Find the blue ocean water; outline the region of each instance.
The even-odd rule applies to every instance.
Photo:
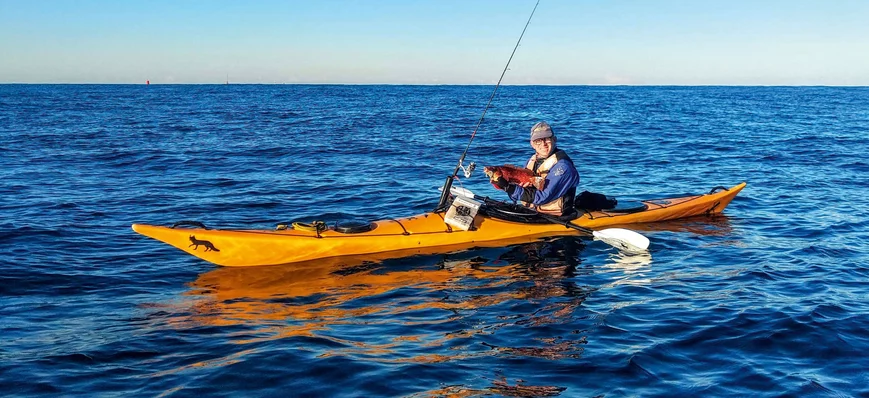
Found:
[[[443,179],[454,167],[492,90],[492,86],[170,85],[0,85],[0,395],[237,396],[869,396],[869,245],[869,177],[869,89],[822,87],[501,87],[466,158],[481,165],[523,163],[530,154],[527,130],[538,120],[548,120],[583,176],[581,188],[629,199],[703,193],[718,185],[749,184],[722,215],[634,227],[653,241],[649,255],[626,255],[604,244],[575,237],[550,239],[528,244],[343,266],[329,263],[303,269],[285,266],[244,269],[218,267],[130,231],[131,223],[165,224],[195,219],[217,228],[273,228],[276,223],[294,219],[376,219],[414,215],[434,208]],[[462,186],[497,196],[479,171]]]

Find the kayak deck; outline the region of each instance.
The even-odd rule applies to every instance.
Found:
[[[371,231],[356,233],[343,233],[330,228],[322,231],[293,229],[279,230],[224,230],[200,228],[176,228],[133,223],[132,229],[138,233],[163,242],[202,259],[219,265],[239,267],[286,264],[342,256],[370,255],[376,260],[465,249],[473,247],[495,247],[532,241],[546,236],[575,235],[581,232],[556,224],[527,224],[478,215],[471,230],[465,231],[453,228],[444,222],[444,212],[431,212],[409,217],[374,221]],[[599,229],[612,226],[669,220],[705,214],[709,215],[720,213],[747,184],[742,183],[729,189],[698,195],[641,201],[646,206],[645,210],[628,213],[601,211],[584,212],[572,221],[576,225],[592,229]]]

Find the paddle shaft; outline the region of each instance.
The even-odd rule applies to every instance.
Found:
[[[570,228],[592,235],[594,231],[588,228],[583,227],[575,224],[569,221],[565,221],[553,216],[538,212],[535,212],[543,218],[553,223],[562,225],[568,228]]]
[[[620,228],[609,228],[601,230],[593,230],[562,219],[557,217],[539,212],[534,209],[525,208],[532,212],[527,215],[537,215],[546,220],[554,224],[560,225],[580,231],[606,243],[623,250],[630,251],[644,251],[648,249],[650,241],[646,237],[634,231]],[[507,203],[479,196],[469,190],[462,188],[452,188],[451,194],[476,199],[488,204],[498,204],[503,205]]]
[[[588,228],[577,225],[569,221],[566,221],[554,216],[548,214],[542,213],[534,209],[530,208],[524,208],[540,216],[548,221],[552,223],[557,224],[583,232],[592,236],[594,231]],[[486,202],[493,202],[503,204],[503,202],[491,199],[487,197],[482,197],[473,193],[473,198],[479,200]]]

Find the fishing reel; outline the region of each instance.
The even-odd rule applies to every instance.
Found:
[[[463,172],[465,177],[466,178],[470,178],[471,174],[475,169],[476,165],[475,162],[471,162],[467,168],[463,165],[461,163],[459,166]]]

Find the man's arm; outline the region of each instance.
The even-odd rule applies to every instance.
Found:
[[[573,165],[567,160],[559,160],[550,170],[546,178],[543,190],[538,190],[532,187],[524,188],[511,184],[506,190],[507,192],[514,201],[523,201],[532,203],[536,205],[548,203],[564,195],[569,190],[577,186],[579,182],[579,176],[577,171]]]

